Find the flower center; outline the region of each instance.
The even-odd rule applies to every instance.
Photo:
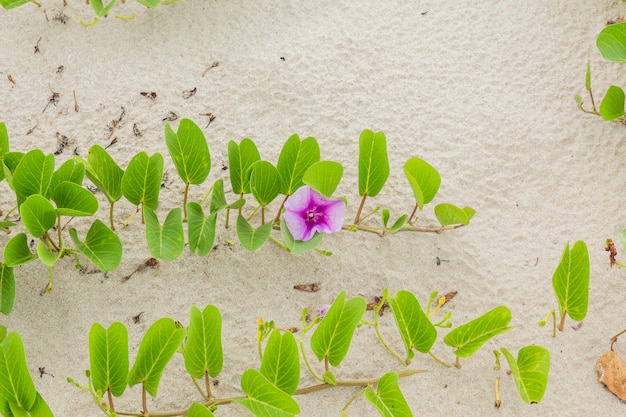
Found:
[[[314,210],[308,210],[306,214],[308,220],[314,220],[317,214]]]

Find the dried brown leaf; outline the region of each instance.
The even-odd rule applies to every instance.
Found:
[[[598,381],[602,383],[619,398],[626,401],[626,363],[614,351],[610,350],[602,355],[596,362],[596,369],[598,373]]]

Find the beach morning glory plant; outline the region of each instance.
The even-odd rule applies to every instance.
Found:
[[[312,239],[316,232],[323,233],[331,233],[340,231],[343,225],[345,214],[345,203],[339,199],[328,199],[306,185],[296,191],[285,203],[285,208],[284,219],[288,229],[295,240],[308,241]]]

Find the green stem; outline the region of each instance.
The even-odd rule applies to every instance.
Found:
[[[61,217],[59,214],[57,217],[57,228],[58,240],[60,246],[61,244]]]
[[[211,186],[203,198],[200,203],[200,205],[204,205],[205,202],[208,198],[211,192],[213,191],[214,186],[215,185]]]
[[[8,211],[4,218],[4,220],[7,220],[11,213],[17,209],[18,207],[17,205],[15,206]]]
[[[115,231],[115,228],[113,218],[114,204],[116,203],[113,201],[111,201],[110,206],[110,211],[109,215],[111,228],[112,231]]]
[[[561,331],[563,331],[564,327],[565,319],[567,315],[567,311],[565,309],[562,314],[560,322],[558,326],[558,330]]]
[[[450,368],[453,366],[448,363],[442,360],[432,353],[432,351],[429,351],[428,354],[436,361],[442,365],[448,368]],[[459,358],[457,355],[457,362],[458,366],[456,367],[460,368]]]
[[[142,406],[143,414],[146,415],[151,415],[148,410],[147,405],[147,393],[145,385],[145,380],[142,384]]]
[[[282,202],[274,219],[274,223],[275,221],[276,223],[280,221],[280,216],[282,212],[285,202],[286,202],[290,195],[286,193],[285,197]]]
[[[246,220],[249,221],[253,218],[262,206],[261,207],[260,205],[256,207],[251,214]]]
[[[225,228],[228,229],[229,225],[230,209],[231,208],[227,208],[226,211]]]
[[[289,248],[284,244],[272,236],[269,236],[270,241],[271,240],[278,245],[284,249],[288,252],[291,252]]]
[[[187,220],[187,204],[188,192],[190,183],[187,182],[185,186],[183,203],[183,207],[184,215],[183,222],[186,222]]]
[[[365,193],[362,198],[361,202],[357,211],[356,216],[354,221],[354,225],[356,225],[359,223],[362,210],[364,206],[365,201],[367,197],[367,194]]]
[[[263,226],[265,223],[265,206],[262,206],[261,209],[261,222]]]
[[[357,392],[352,396],[350,398],[347,403],[346,403],[342,409],[342,416],[346,415],[345,414],[346,409],[350,406],[353,401],[360,396],[366,391],[367,387],[367,386]]]
[[[418,208],[418,204],[416,204],[412,212],[411,213],[407,222],[410,226],[411,225],[415,214]]]
[[[108,407],[111,411],[115,412],[113,400],[113,397],[110,388],[107,389],[108,401]]]

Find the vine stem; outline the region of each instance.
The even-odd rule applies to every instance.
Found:
[[[367,198],[367,194],[365,193],[362,198],[361,202],[357,211],[354,222],[354,226],[358,224],[360,220],[360,216],[366,199]]]
[[[110,223],[112,231],[115,231],[115,228],[113,218],[114,204],[116,203],[113,201],[111,201],[110,206],[110,210],[109,215]]]
[[[107,391],[108,398],[109,404],[109,406],[108,406],[111,411],[115,412],[113,401],[113,397],[110,388],[108,388]]]
[[[187,204],[188,192],[190,183],[186,182],[185,187],[184,193],[183,206],[184,216],[183,221],[186,222],[187,220]]]
[[[414,207],[412,212],[411,213],[407,222],[410,226],[411,225],[415,214],[418,208],[418,204],[417,203]]]
[[[280,222],[280,216],[283,209],[285,203],[289,197],[291,195],[287,194],[286,193],[285,197],[282,202],[274,219],[274,222]]]

